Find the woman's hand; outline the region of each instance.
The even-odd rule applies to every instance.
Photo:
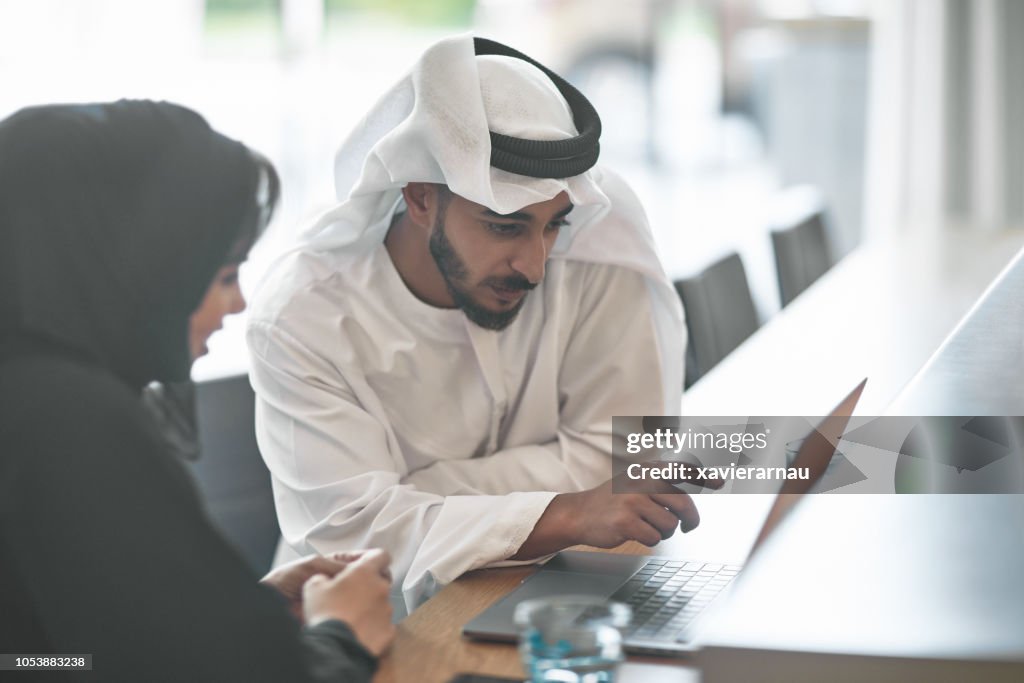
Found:
[[[303,586],[303,606],[306,624],[313,625],[332,618],[343,621],[351,628],[360,642],[373,654],[378,656],[387,649],[394,637],[395,627],[391,622],[392,612],[389,597],[391,578],[389,567],[391,558],[384,550],[374,549],[363,552],[332,577],[324,573],[314,574]]]
[[[290,610],[297,619],[304,622],[303,601],[303,586],[314,575],[323,575],[330,579],[369,551],[363,550],[337,553],[329,556],[317,555],[306,557],[276,568],[266,575],[260,582],[277,590],[286,598]],[[390,581],[390,572],[386,577]]]

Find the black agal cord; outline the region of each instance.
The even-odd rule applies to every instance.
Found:
[[[540,69],[555,85],[570,107],[579,135],[568,139],[547,141],[523,139],[490,132],[492,150],[490,163],[493,167],[512,173],[538,178],[564,178],[580,175],[595,165],[599,156],[600,118],[592,105],[581,92],[558,75],[521,52],[491,40],[477,37],[474,41],[476,55],[498,55],[520,59]]]

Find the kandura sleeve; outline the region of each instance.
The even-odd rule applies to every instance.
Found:
[[[322,554],[348,549],[382,546],[393,555],[393,574],[403,578],[407,599],[415,602],[438,584],[446,584],[467,571],[510,557],[518,550],[555,494],[537,491],[490,495],[443,496],[402,481],[409,471],[396,444],[389,440],[384,423],[374,416],[335,367],[275,325],[250,320],[248,337],[252,360],[251,376],[257,396],[257,435],[260,449],[273,476],[279,521],[285,541],[299,553],[318,552]]]

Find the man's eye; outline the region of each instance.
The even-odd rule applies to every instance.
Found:
[[[490,223],[486,223],[488,230],[495,234],[505,236],[509,236],[517,234],[521,231],[521,226],[518,224]]]
[[[570,225],[569,221],[565,219],[560,219],[550,222],[547,227],[547,230],[551,232],[556,232],[562,228]]]
[[[221,285],[228,286],[234,284],[238,279],[238,272],[232,272],[224,275],[221,279]]]

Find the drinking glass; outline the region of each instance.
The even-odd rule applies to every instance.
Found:
[[[516,607],[515,620],[519,630],[519,648],[529,680],[535,683],[613,683],[619,663],[623,660],[622,629],[630,623],[631,611],[627,605],[608,601],[601,597],[569,595],[525,601]]]

